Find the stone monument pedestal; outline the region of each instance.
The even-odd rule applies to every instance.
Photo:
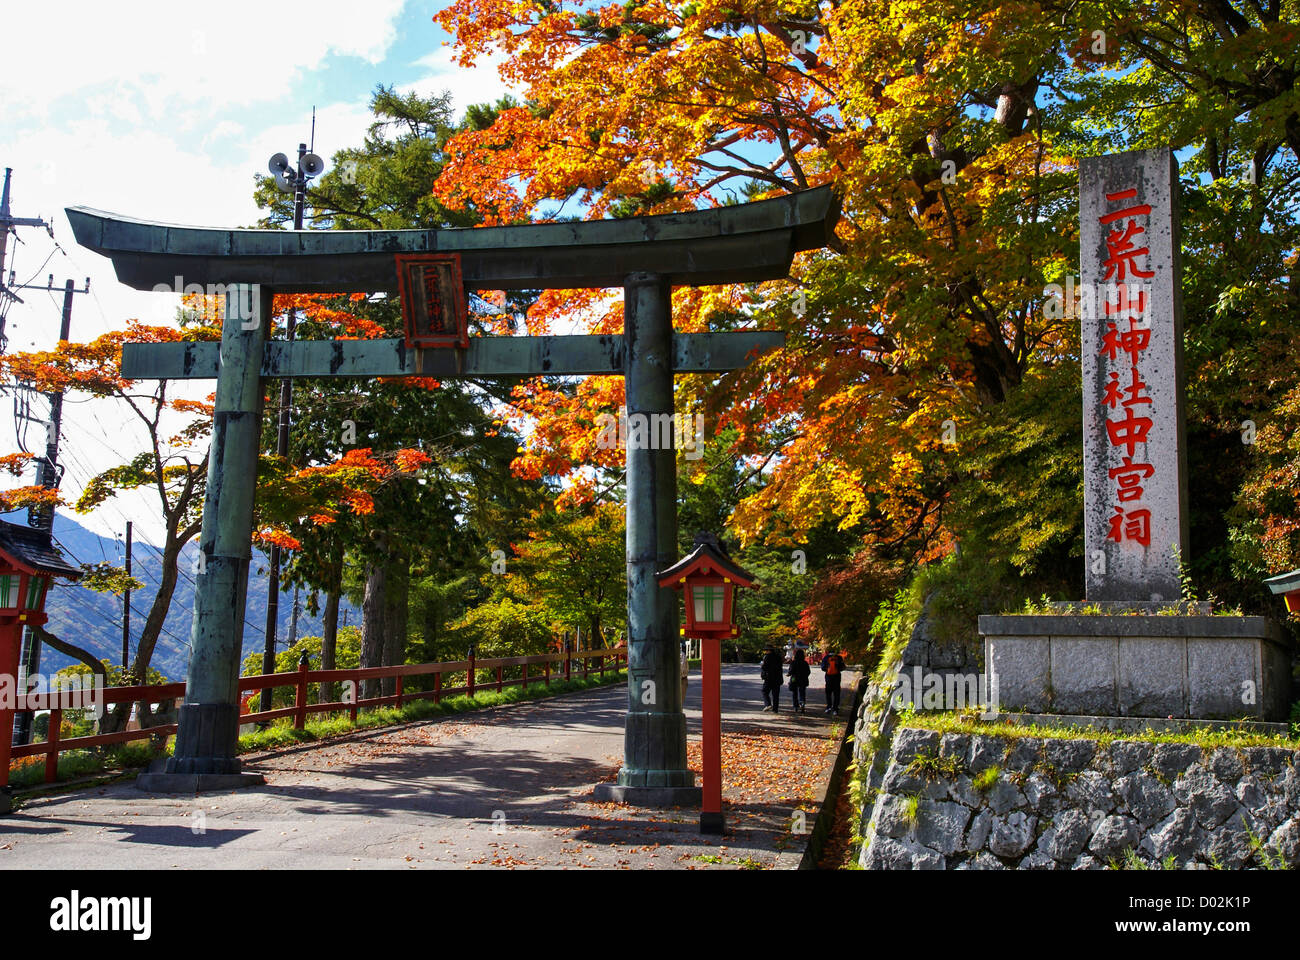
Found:
[[[1169,717],[1193,719],[1285,721],[1290,701],[1292,651],[1280,626],[1264,617],[1121,614],[1113,615],[983,616],[979,617],[992,710],[1121,717]]]

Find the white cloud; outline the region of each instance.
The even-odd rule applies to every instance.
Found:
[[[397,86],[400,93],[414,92],[426,97],[451,91],[455,111],[459,114],[472,104],[495,102],[508,93],[522,99],[523,88],[509,85],[500,76],[498,68],[503,58],[499,56],[481,57],[473,68],[462,67],[452,61],[451,47],[444,47],[416,60],[412,65],[429,70],[428,75],[416,81]]]
[[[371,64],[381,61],[396,38],[396,20],[406,0],[321,0],[309,6],[268,4],[262,0],[228,0],[220,5],[180,3],[175,0],[134,0],[129,4],[87,0],[66,0],[57,4],[11,4],[5,13],[6,65],[0,80],[0,94],[10,116],[43,116],[62,97],[110,86],[117,97],[141,96],[155,120],[175,120],[168,114],[169,104],[213,100],[236,104],[275,100],[302,74],[316,69],[329,55],[357,57]],[[51,42],[33,41],[44,36]]]

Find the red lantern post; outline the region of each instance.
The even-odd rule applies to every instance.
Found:
[[[721,639],[739,635],[735,619],[735,587],[753,588],[757,585],[753,576],[732,562],[717,537],[709,533],[698,533],[692,553],[656,576],[659,586],[684,590],[686,624],[681,630],[682,636],[701,639],[703,718],[702,728],[703,796],[700,825],[701,832],[721,834],[725,828],[721,802],[721,748],[720,653]]]

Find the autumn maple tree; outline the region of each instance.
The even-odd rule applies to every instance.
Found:
[[[789,281],[673,292],[675,324],[685,330],[767,327],[787,332],[787,347],[716,381],[698,376],[678,378],[677,409],[707,414],[710,436],[734,430],[733,451],[765,480],[734,509],[730,528],[748,542],[800,543],[824,525],[859,532],[874,557],[862,569],[890,569],[950,552],[959,537],[1053,583],[1078,580],[1078,504],[1061,520],[1046,505],[1077,496],[1077,439],[1062,414],[1077,407],[1078,338],[1076,314],[1044,289],[1077,271],[1077,156],[1171,144],[1191,176],[1183,228],[1189,241],[1188,351],[1194,368],[1192,431],[1219,438],[1229,417],[1280,400],[1276,390],[1251,402],[1240,381],[1210,397],[1210,349],[1232,333],[1239,370],[1262,374],[1287,334],[1242,321],[1279,308],[1294,310],[1296,144],[1297,4],[1166,0],[1144,3],[882,2],[878,0],[577,3],[457,0],[437,16],[464,65],[486,54],[502,58],[501,75],[524,91],[526,102],[451,140],[434,196],[491,222],[664,213],[717,205],[832,184],[843,210],[829,249],[799,256]],[[528,476],[569,476],[580,495],[598,489],[590,468],[619,469],[592,449],[598,414],[617,408],[620,384],[587,380],[577,384],[538,380],[515,391],[514,412],[536,423],[515,469]],[[598,291],[554,291],[527,312],[530,333],[575,323],[605,333],[619,330],[619,301]],[[1241,458],[1200,522],[1215,531],[1246,467]],[[979,495],[1000,469],[1033,481],[996,501]]]
[[[62,391],[101,400],[114,399],[121,403],[143,429],[145,440],[142,451],[92,476],[72,505],[78,513],[89,513],[112,497],[129,490],[154,491],[163,527],[159,584],[139,635],[130,668],[131,676],[145,677],[177,585],[182,548],[199,533],[207,470],[206,441],[211,427],[211,403],[172,396],[172,384],[167,380],[151,381],[149,387],[121,376],[121,353],[123,342],[173,342],[189,339],[211,339],[216,331],[192,317],[186,329],[130,323],[123,329],[106,334],[87,343],[61,342],[52,350],[0,355],[0,375],[6,382],[26,385],[40,392]],[[3,494],[8,509],[43,497],[51,506],[63,502],[54,490],[39,495],[30,487],[21,487]],[[101,728],[107,733],[123,727],[132,706],[128,704],[106,714]],[[91,653],[56,637],[60,648],[86,662],[99,659]],[[20,454],[5,458],[5,466],[18,466]]]

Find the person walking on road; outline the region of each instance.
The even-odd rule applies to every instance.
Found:
[[[810,669],[802,649],[796,649],[789,670],[789,683],[792,694],[794,712],[801,714],[805,712],[806,693],[809,681]]]
[[[843,656],[838,652],[833,652],[828,648],[826,655],[822,658],[820,666],[825,673],[825,682],[826,708],[824,713],[828,715],[833,713],[838,716],[840,707],[841,685],[842,676],[845,670],[845,662]]]
[[[763,692],[765,704],[763,711],[770,710],[775,713],[779,712],[779,694],[782,682],[782,672],[783,662],[781,657],[773,647],[768,647],[761,664],[761,675],[763,683]]]

